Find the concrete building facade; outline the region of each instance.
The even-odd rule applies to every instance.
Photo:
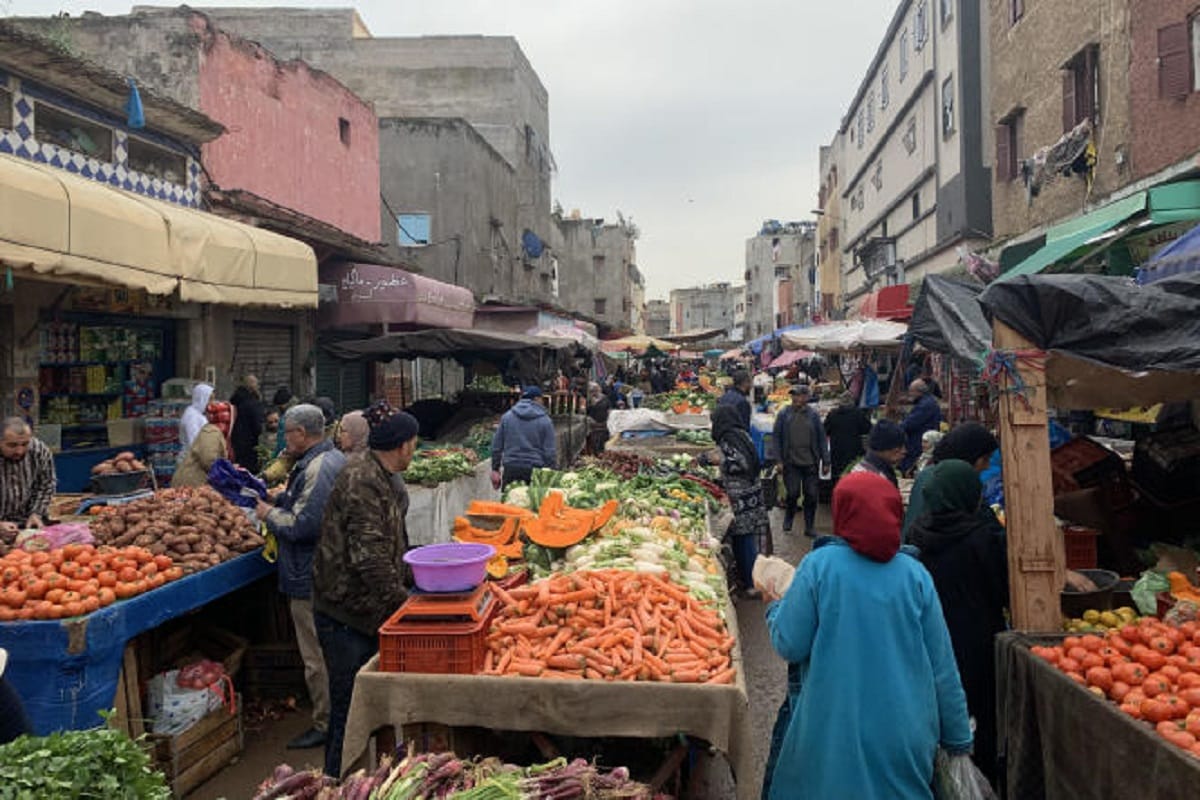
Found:
[[[474,127],[461,118],[383,118],[379,120],[382,194],[386,201],[381,210],[391,252],[429,277],[471,289],[478,296],[517,296],[521,287],[513,282],[520,272],[504,268],[518,256],[521,243],[511,239],[517,223],[517,172]],[[413,243],[401,248],[397,242],[402,225],[416,213],[438,221],[437,229],[449,232],[444,238],[436,238],[432,227],[404,232]],[[535,277],[548,295],[553,295],[552,270],[548,259],[542,259]],[[414,241],[420,236],[427,237],[421,245]]]
[[[562,307],[578,313],[594,322],[601,328],[601,332],[624,334],[645,331],[644,279],[636,263],[637,227],[625,222],[607,223],[601,218],[588,218],[574,215],[566,218],[555,215],[555,235],[550,244],[550,250],[557,276],[557,302]]]
[[[842,307],[842,285],[843,269],[840,242],[842,218],[840,196],[838,190],[839,172],[842,156],[840,149],[842,140],[836,136],[832,144],[820,147],[820,185],[818,199],[817,244],[818,278],[816,290],[819,297],[814,304],[823,318],[835,318],[840,315]]]
[[[721,329],[724,333],[722,339],[729,338],[730,332],[735,326],[735,312],[738,289],[726,281],[699,286],[672,290],[669,299],[671,334],[680,334],[704,330]]]
[[[781,223],[768,219],[757,235],[746,240],[744,319],[746,339],[769,333],[777,328],[810,320],[813,312],[816,257],[816,225],[809,221]]]
[[[1200,143],[1196,133],[1200,128],[1200,18],[1196,17],[1197,4],[1189,0],[1133,0],[1130,4],[1130,40],[1132,52],[1129,74],[1130,88],[1130,115],[1132,122],[1132,147],[1129,154],[1130,170],[1135,180],[1151,176],[1185,162],[1194,167]]]
[[[491,219],[497,235],[487,237],[487,256],[497,264],[498,300],[555,303],[552,256],[545,246],[553,235],[550,180],[555,165],[550,151],[548,93],[515,38],[474,36],[374,37],[353,9],[227,8],[209,11],[219,25],[262,43],[281,57],[298,58],[332,74],[373,105],[382,119],[417,119],[448,118],[465,120],[510,165],[516,186],[514,223],[499,208]],[[451,211],[435,217],[425,202],[413,208],[384,192],[385,206],[391,206],[383,225],[383,238],[406,258],[423,258],[407,248],[427,246],[418,242],[454,242],[481,238]],[[437,169],[416,175],[390,172],[415,160],[415,156],[385,152],[408,147],[404,136],[388,136],[382,158],[383,184],[390,187],[409,182],[429,184],[413,190],[425,196],[442,195],[437,205],[445,210],[468,202],[475,187],[446,184]],[[440,271],[430,276],[452,282],[451,259],[440,256],[433,262]],[[402,215],[419,229],[405,234],[398,222]],[[486,287],[471,286],[478,296],[487,297]],[[418,143],[413,148],[422,152],[429,143]]]
[[[370,106],[330,75],[310,69],[304,62],[278,60],[263,47],[220,29],[208,15],[182,7],[111,16],[89,13],[77,18],[22,19],[19,24],[35,30],[54,30],[69,37],[71,49],[189,107],[196,108],[225,125],[227,134],[202,147],[202,161],[211,188],[246,191],[273,204],[325,223],[369,243],[380,240],[378,122]]]
[[[658,300],[651,300],[646,303],[645,317],[646,321],[644,333],[653,337],[661,337],[671,333],[671,306],[668,301]]]
[[[993,226],[997,243],[1035,234],[1050,223],[1070,217],[1107,198],[1135,178],[1129,150],[1136,134],[1131,118],[1131,69],[1130,3],[1126,0],[1079,0],[1073,3],[991,3],[989,20],[991,89],[990,116],[995,126],[996,166],[993,197]],[[1042,148],[1052,147],[1083,122],[1087,124],[1083,143],[1093,151],[1094,169],[1066,177],[1033,172],[1030,161]],[[1152,97],[1141,101],[1143,107],[1158,104],[1156,87]],[[1146,125],[1158,124],[1147,118]],[[1145,3],[1157,7],[1164,3]]]
[[[836,164],[840,207],[827,229],[836,229],[841,254],[843,306],[880,286],[915,280],[928,273],[942,271],[958,263],[956,245],[977,249],[991,238],[990,167],[985,156],[985,27],[979,0],[902,0],[830,146],[831,162]]]

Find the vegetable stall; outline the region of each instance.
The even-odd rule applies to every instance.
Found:
[[[227,688],[248,642],[225,629],[193,627],[193,613],[270,576],[276,568],[263,557],[263,539],[245,511],[209,487],[198,489],[168,489],[120,498],[21,538],[0,556],[0,645],[9,654],[4,676],[18,693],[37,734],[91,729],[103,723],[102,715],[115,708],[114,725],[133,737],[153,728],[149,747],[176,792],[193,787],[241,751],[240,717],[209,701],[210,689],[219,692],[230,709],[240,707]],[[168,670],[182,666],[159,696],[200,698],[185,720],[156,705],[154,685],[166,686],[158,670]],[[178,758],[178,748],[188,741],[193,744],[185,759]],[[194,723],[205,736],[188,732]]]
[[[1010,796],[1059,798],[1180,797],[1200,781],[1200,759],[1193,748],[1200,721],[1193,684],[1200,684],[1200,653],[1194,633],[1196,605],[1160,594],[1161,612],[1171,609],[1162,622],[1148,614],[1135,622],[1108,617],[1108,624],[1081,635],[1061,633],[1067,544],[1055,521],[1056,488],[1091,466],[1103,465],[1104,485],[1127,480],[1120,459],[1110,472],[1111,457],[1065,463],[1050,447],[1048,410],[1123,408],[1173,401],[1193,404],[1200,395],[1200,280],[1194,275],[1140,287],[1125,279],[1088,275],[1023,276],[992,283],[978,301],[990,321],[992,346],[985,367],[997,382],[1012,620],[1016,631],[997,638],[999,735]],[[1120,512],[1131,516],[1136,537],[1153,542],[1168,531],[1136,522],[1151,506],[1143,495]],[[1113,602],[1111,585],[1092,596],[1097,604],[1086,616],[1100,624]]]
[[[737,624],[708,520],[722,508],[720,492],[701,476],[654,477],[652,461],[635,466],[636,476],[606,468],[615,457],[608,454],[572,472],[536,470],[529,485],[510,485],[503,502],[476,498],[453,524],[453,538],[472,545],[488,544],[496,554],[487,566],[491,580],[464,594],[415,594],[381,629],[380,652],[357,676],[343,751],[343,764],[364,766],[372,735],[381,754],[393,748],[399,726],[429,724],[549,737],[671,739],[681,735],[705,742],[728,756],[736,776],[750,773],[749,709],[737,640]],[[674,746],[664,770],[673,774],[690,748],[686,743]],[[439,623],[422,628],[422,615],[432,615]],[[750,797],[750,788],[742,786],[738,797]]]

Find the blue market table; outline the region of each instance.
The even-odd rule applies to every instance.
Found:
[[[127,600],[123,600],[85,616],[66,620],[13,622],[0,623],[0,646],[8,651],[9,658],[4,677],[16,688],[38,735],[45,735],[54,731],[95,727],[102,721],[98,713],[113,707],[125,647],[132,638],[275,572],[275,565],[262,558],[262,548]]]

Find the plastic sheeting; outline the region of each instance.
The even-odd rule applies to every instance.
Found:
[[[1200,226],[1196,226],[1182,236],[1159,251],[1137,270],[1136,282],[1143,285],[1154,283],[1175,276],[1200,272]]]
[[[786,350],[805,349],[830,352],[842,352],[866,348],[899,348],[901,338],[907,333],[908,325],[901,323],[877,320],[825,324],[784,333],[781,337]]]
[[[132,638],[274,572],[275,565],[264,560],[260,549],[211,568],[188,576],[128,600],[124,600],[80,618],[66,620],[11,622],[0,625],[0,644],[10,656],[4,677],[13,684],[31,719],[36,734],[45,735],[58,730],[87,729],[103,723],[98,713],[113,707],[125,646]]]
[[[979,297],[989,317],[999,319],[1043,350],[1061,351],[1074,357],[1130,371],[1158,370],[1200,372],[1200,275],[1181,276],[1139,287],[1127,278],[1086,275],[1019,276],[992,283]]]
[[[991,344],[992,334],[990,324],[977,300],[983,288],[980,284],[930,274],[925,278],[909,324],[909,332],[918,343],[934,352],[951,355],[963,361],[979,363]]]

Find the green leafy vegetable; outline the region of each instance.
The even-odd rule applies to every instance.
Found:
[[[0,800],[72,800],[76,798],[113,798],[123,800],[169,800],[171,793],[162,774],[152,769],[147,754],[123,732],[106,727],[87,730],[58,732],[45,737],[23,736],[0,747]]]

